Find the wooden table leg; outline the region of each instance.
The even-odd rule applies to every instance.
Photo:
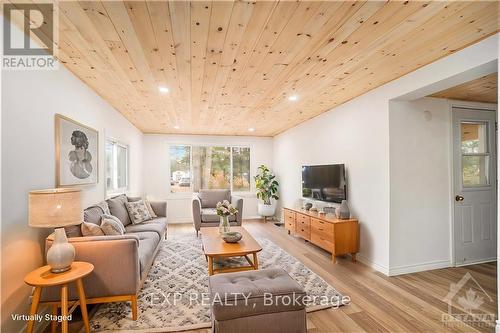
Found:
[[[29,314],[32,319],[37,312],[42,289],[41,287],[35,287]],[[27,333],[32,333],[33,331],[34,326],[34,322],[33,320],[29,320],[27,324]]]
[[[86,333],[90,333],[90,328],[88,314],[87,309],[86,298],[82,281],[82,279],[78,279],[74,282],[76,282],[77,289],[79,297],[80,303],[80,307],[83,321]]]
[[[356,262],[356,253],[352,253],[351,252],[352,262]]]
[[[51,323],[51,333],[56,333],[57,329],[58,322],[56,318],[58,314],[58,306],[59,305],[56,304],[52,305],[52,309],[51,313],[53,317]]]
[[[138,318],[137,307],[138,309],[137,300],[137,295],[132,295],[131,300],[132,320],[133,318],[134,322]]]
[[[259,267],[257,254],[255,251],[253,254],[253,265],[255,270],[258,270],[258,265]]]
[[[63,318],[62,319],[61,323],[62,329],[62,333],[68,333],[68,323],[67,319],[68,315],[68,286],[66,285],[62,285],[61,288],[61,314]]]
[[[213,275],[213,257],[209,256],[208,257],[208,272],[209,276]]]

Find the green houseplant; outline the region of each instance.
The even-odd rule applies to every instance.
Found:
[[[275,175],[271,172],[267,166],[262,165],[258,167],[258,174],[254,177],[256,184],[257,194],[256,192],[257,198],[261,200],[258,205],[258,211],[259,215],[266,217],[270,216],[274,216],[276,207],[275,200],[279,200],[278,191],[279,184]]]

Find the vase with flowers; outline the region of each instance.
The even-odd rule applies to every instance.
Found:
[[[238,213],[238,210],[227,200],[223,200],[225,201],[219,202],[217,203],[216,208],[217,215],[220,216],[219,232],[221,236],[230,231],[230,228],[229,217]]]

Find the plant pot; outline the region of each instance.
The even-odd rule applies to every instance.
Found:
[[[276,208],[276,204],[275,202],[269,205],[259,202],[258,205],[258,214],[261,216],[267,217],[274,216],[275,214]]]

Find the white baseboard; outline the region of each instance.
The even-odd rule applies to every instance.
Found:
[[[452,267],[452,264],[450,260],[442,260],[438,261],[416,264],[392,267],[389,268],[389,276],[393,276],[412,273],[431,270],[445,268]]]
[[[389,272],[388,268],[378,264],[370,260],[370,259],[359,253],[356,256],[357,260],[362,263],[386,275],[388,275]]]
[[[496,320],[496,322],[495,333],[500,333],[500,320]]]
[[[470,265],[477,264],[492,262],[497,261],[497,258],[495,257],[491,257],[493,258],[479,259],[481,260],[468,261],[463,263],[457,264],[454,266],[458,267]]]

